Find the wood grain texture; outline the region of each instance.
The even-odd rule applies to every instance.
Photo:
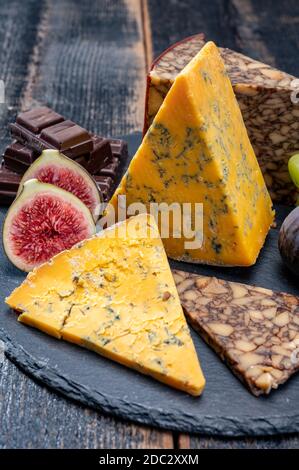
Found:
[[[237,46],[241,51],[250,56],[274,66],[296,76],[299,76],[299,66],[298,62],[299,48],[299,4],[298,0],[282,0],[278,1],[268,0],[230,0],[230,15],[234,20],[234,28]]]
[[[279,436],[274,438],[261,438],[257,439],[249,438],[223,438],[203,437],[181,434],[178,438],[178,448],[185,449],[232,449],[236,448],[243,449],[299,449],[299,439],[298,435]]]
[[[148,7],[151,20],[151,25],[153,45],[153,53],[155,57],[172,44],[184,38],[197,33],[204,32],[207,38],[225,46],[235,49],[237,46],[235,32],[233,26],[233,19],[230,15],[230,2],[227,0],[183,0],[169,0],[162,2],[159,0],[148,0]]]
[[[141,5],[140,0],[86,0],[80,3],[73,0],[52,0],[45,3],[39,34],[40,40],[35,52],[34,61],[31,65],[31,78],[28,82],[23,98],[23,108],[27,108],[36,102],[48,104],[57,111],[76,121],[90,130],[105,135],[123,135],[136,130],[140,130],[142,124],[145,87],[145,63]]]
[[[43,5],[43,1],[31,0],[24,2],[17,0],[1,0],[0,5],[1,10],[0,19],[0,61],[1,65],[0,70],[0,79],[4,81],[5,87],[5,103],[0,103],[0,151],[2,152],[9,139],[8,123],[13,120],[20,105],[20,97],[22,93],[28,72],[28,65],[30,62],[32,51],[36,42],[38,27],[40,20]]]
[[[0,365],[0,448],[151,448],[169,448],[173,446],[172,433],[159,431],[145,427],[127,424],[119,420],[104,416],[97,412],[79,405],[50,391],[22,373],[9,360],[5,359]]]
[[[224,47],[228,47],[244,53],[256,59],[263,61],[295,75],[299,75],[298,57],[299,51],[299,2],[295,0],[282,0],[278,1],[268,0],[212,0],[171,0],[164,2],[162,8],[160,0],[147,0],[151,19],[154,57],[156,56],[171,44],[185,37],[200,32],[204,32],[207,39],[213,40],[218,44]]]
[[[148,1],[146,0],[140,0],[141,2],[142,25],[143,30],[143,34],[144,50],[145,60],[146,72],[148,71],[152,63],[153,59],[153,55],[151,27],[151,23],[148,6]]]

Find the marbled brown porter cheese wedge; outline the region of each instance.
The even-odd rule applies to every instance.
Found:
[[[288,294],[275,292],[271,290],[239,283],[226,281],[211,277],[200,276],[182,271],[173,271],[174,277],[182,304],[189,321],[194,328],[230,367],[235,374],[245,383],[254,395],[266,394],[288,380],[299,368],[299,298]]]
[[[294,204],[296,200],[296,189],[290,180],[287,168],[287,163],[290,156],[299,150],[299,79],[229,49],[219,48],[240,107],[250,140],[253,146],[273,201]],[[148,76],[145,109],[145,115],[144,134],[150,126],[176,77],[187,64],[198,52],[204,46],[204,38],[202,33],[188,38],[174,45],[159,56],[153,64]]]

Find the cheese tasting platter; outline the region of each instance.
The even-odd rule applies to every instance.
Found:
[[[16,316],[4,303],[4,299],[15,287],[19,286],[25,277],[24,273],[13,267],[2,251],[0,283],[1,303],[0,336],[7,356],[23,370],[45,385],[70,398],[109,414],[142,423],[180,431],[230,436],[253,435],[265,435],[296,432],[299,428],[298,396],[299,390],[299,377],[294,376],[286,385],[266,396],[256,397],[250,393],[204,341],[191,329],[192,339],[201,361],[203,372],[206,378],[206,387],[204,393],[198,398],[182,393],[87,350],[51,337],[33,328],[23,326],[16,320]],[[283,205],[276,207],[277,227],[270,230],[265,246],[256,265],[250,268],[223,268],[197,265],[178,261],[170,261],[172,270],[204,276],[212,276],[229,281],[236,281],[246,285],[254,285],[299,296],[298,284],[282,263],[277,247],[279,227],[291,208]],[[141,141],[141,132],[124,137],[129,147],[127,165],[130,158],[136,151]],[[1,225],[8,208],[1,207]]]
[[[299,107],[294,92],[296,78],[229,50],[220,48],[199,34],[172,46],[154,62],[147,79],[144,131],[117,139],[98,136],[44,105],[20,113],[10,127],[12,142],[4,151],[0,174],[1,220],[3,244],[0,283],[1,307],[0,330],[1,348],[9,358],[38,380],[66,396],[107,413],[142,423],[180,431],[220,435],[259,435],[296,432],[299,428],[298,398],[299,340],[299,207],[295,209],[299,185],[299,158],[296,134]]]

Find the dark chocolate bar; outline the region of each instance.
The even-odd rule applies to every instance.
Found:
[[[103,195],[104,202],[108,202],[110,199],[116,187],[119,170],[126,158],[127,154],[127,144],[121,140],[113,141],[113,151],[112,158],[106,166],[100,170],[98,175],[93,175],[94,178]],[[22,175],[8,169],[4,160],[0,169],[0,205],[10,205],[15,198]]]
[[[109,176],[113,178],[114,178],[117,173],[118,173],[118,169],[120,164],[120,161],[118,157],[112,157],[110,161],[105,167],[101,169],[100,174],[101,175]]]
[[[67,120],[43,129],[40,135],[43,140],[48,143],[53,145],[55,149],[56,148],[62,152],[72,149],[73,156],[84,154],[90,152],[93,148],[92,140],[88,132],[83,128],[73,122],[69,120]]]
[[[16,122],[10,125],[11,133],[14,138],[20,143],[40,154],[44,149],[49,148],[58,149],[67,156],[80,162],[90,173],[97,174],[108,162],[112,157],[112,151],[108,141],[100,137],[90,133],[82,127],[71,121],[66,119],[61,115],[46,107],[40,107],[29,111],[22,113],[17,117]],[[14,167],[17,171],[21,171]]]
[[[93,175],[109,176],[114,179],[120,168],[120,163],[125,160],[125,156],[127,155],[127,146],[125,142],[121,140],[111,140],[93,135],[92,138],[97,152],[101,148],[102,155],[102,159],[90,159],[86,156],[77,157],[75,161],[80,164]],[[16,173],[23,174],[34,160],[40,155],[37,153],[25,146],[17,142],[14,142],[6,148],[3,157],[6,168]]]
[[[3,158],[5,163],[5,166],[7,169],[17,173],[21,175],[25,173],[29,167],[30,165],[19,160],[13,157],[7,156],[4,154]]]
[[[75,157],[89,153],[93,148],[92,140],[88,133],[82,128],[71,121],[64,121],[44,129],[40,134],[35,134],[29,129],[22,126],[16,122],[10,125],[11,135],[19,142],[41,153],[45,149],[50,148],[59,150],[69,157],[74,159]]]
[[[73,159],[84,167],[95,179],[103,194],[104,202],[108,201],[112,195],[118,181],[118,175],[126,159],[128,151],[126,142],[120,139],[107,139],[90,133],[86,130],[47,107],[40,107],[20,114],[17,118],[16,123],[11,124],[11,133],[17,139],[5,151],[0,173],[0,204],[9,205],[15,197],[21,177],[27,169],[45,148],[55,148]]]
[[[16,195],[22,176],[16,173],[9,170],[2,165],[0,168],[0,205],[10,205],[13,201]],[[107,202],[110,198],[115,188],[114,182],[112,178],[108,176],[93,176],[96,182],[98,187],[101,191],[103,196],[104,202]]]
[[[107,166],[110,161],[112,160],[113,156],[111,145],[109,140],[105,138],[100,137],[96,135],[92,135],[93,149],[90,154],[90,157],[86,159],[87,163],[85,167],[91,174],[100,174],[101,169]],[[101,158],[98,158],[98,155],[101,155]]]
[[[22,126],[35,134],[39,134],[43,129],[47,127],[52,126],[64,120],[64,117],[47,107],[43,106],[44,107],[39,107],[19,114],[16,120],[16,122]]]
[[[6,148],[3,157],[4,162],[6,168],[17,173],[22,174],[27,170],[33,161],[40,155],[27,147],[17,142],[15,142]]]
[[[113,155],[117,156],[121,158],[123,154],[127,154],[128,149],[127,148],[127,144],[124,140],[118,139],[110,139],[110,143]]]
[[[99,176],[95,175],[94,178],[96,182],[102,193],[104,202],[108,202],[110,199],[114,191],[114,183],[113,179],[109,176]]]
[[[91,169],[87,171],[94,172],[93,167],[97,171],[107,163],[107,158],[112,156],[111,150],[100,137],[92,135],[85,129],[70,120],[66,120],[63,116],[46,107],[40,107],[29,111],[22,113],[17,117],[16,122],[10,125],[11,134],[18,142],[32,149],[40,154],[44,149],[48,148],[57,149],[69,157],[73,159],[84,156],[87,164]]]
[[[109,168],[107,175],[109,176],[113,176],[119,164],[119,158],[113,155],[109,140],[104,138],[93,135],[92,138],[94,149],[90,154],[77,157],[75,161],[83,166],[90,174],[101,174],[102,168]],[[15,142],[6,148],[3,157],[6,168],[17,173],[22,174],[27,170],[30,164],[41,154],[17,142]],[[101,154],[101,158],[97,158],[99,154]]]
[[[4,161],[6,156],[8,157],[15,158],[24,163],[28,166],[39,156],[39,153],[15,141],[11,145],[6,148],[4,155]]]
[[[21,178],[21,176],[5,168],[2,163],[0,170],[0,205],[10,205],[14,199],[18,190],[19,185]]]

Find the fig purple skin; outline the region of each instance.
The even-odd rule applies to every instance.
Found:
[[[281,256],[283,260],[288,267],[295,275],[299,276],[299,206],[287,216],[282,225],[280,231],[278,244]]]

